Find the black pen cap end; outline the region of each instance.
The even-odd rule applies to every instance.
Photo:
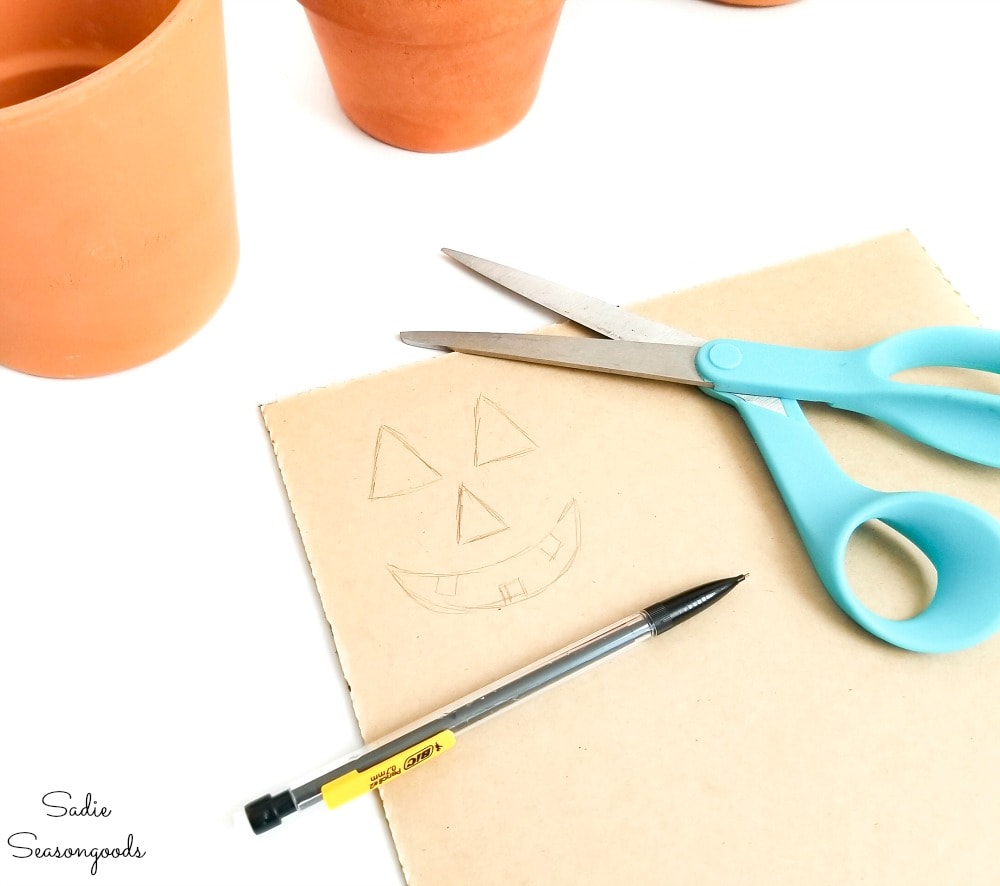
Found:
[[[281,824],[283,817],[295,812],[297,808],[290,792],[285,791],[275,796],[268,794],[253,801],[245,806],[245,813],[254,833],[259,835]]]
[[[689,618],[723,597],[738,584],[745,580],[747,573],[727,578],[709,582],[671,597],[644,610],[656,634],[660,634]]]

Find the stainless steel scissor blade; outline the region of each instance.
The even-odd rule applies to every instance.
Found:
[[[495,262],[448,248],[442,250],[445,254],[479,274],[524,297],[608,338],[690,345],[703,345],[706,340],[686,332],[632,313],[603,301],[541,278]]]
[[[706,340],[674,327],[641,316],[603,301],[536,276],[490,260],[445,247],[441,252],[484,277],[576,323],[611,339],[693,346],[703,345]],[[781,414],[787,414],[782,402],[778,397],[738,394],[745,402]],[[695,385],[700,382],[686,381]]]
[[[687,344],[653,343],[642,341],[568,337],[564,336],[473,332],[420,331],[400,333],[401,341],[411,345],[555,366],[710,387],[711,382],[702,377],[694,365],[700,346]]]

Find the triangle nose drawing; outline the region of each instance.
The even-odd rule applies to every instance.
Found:
[[[462,483],[459,488],[457,510],[457,543],[463,544],[488,537],[508,529],[508,525],[498,513],[472,492]]]

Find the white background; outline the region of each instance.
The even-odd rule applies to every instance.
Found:
[[[226,0],[225,6],[233,136],[242,254],[237,281],[218,315],[187,344],[149,365],[99,380],[51,381],[0,370],[0,569],[3,674],[1,836],[35,830],[41,845],[117,845],[131,832],[146,858],[103,863],[93,879],[86,861],[21,860],[3,843],[0,870],[3,883],[396,884],[402,882],[376,797],[366,797],[336,811],[309,810],[261,838],[232,824],[243,803],[355,748],[359,739],[331,638],[316,597],[257,405],[310,388],[431,357],[398,343],[396,332],[409,328],[532,329],[548,319],[545,313],[481,287],[438,254],[443,245],[489,256],[623,304],[909,227],[985,324],[1000,328],[1000,192],[998,114],[1000,6],[993,0],[806,0],[776,9],[737,9],[696,0],[568,0],[536,105],[516,130],[488,146],[451,155],[418,155],[383,146],[351,127],[334,100],[302,10],[293,0]],[[47,819],[40,797],[51,790],[67,790],[81,803],[88,791],[114,814],[102,821]]]

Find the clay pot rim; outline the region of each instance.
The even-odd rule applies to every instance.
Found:
[[[54,113],[85,98],[81,85],[86,85],[93,89],[99,89],[107,83],[115,80],[128,71],[146,63],[156,45],[167,39],[174,30],[182,26],[186,10],[203,0],[175,0],[173,7],[159,24],[145,37],[121,55],[94,71],[58,88],[34,97],[0,109],[0,125],[14,123],[25,118],[32,119],[50,110]]]
[[[554,10],[561,12],[566,0],[538,0],[528,9],[519,8],[507,9],[505,15],[482,16],[476,6],[476,0],[465,0],[466,8],[452,8],[428,7],[427,0],[407,0],[392,8],[390,15],[386,9],[366,9],[366,14],[359,17],[350,6],[346,9],[335,0],[297,0],[309,17],[316,17],[340,28],[360,33],[383,42],[411,46],[438,46],[463,45],[486,40],[518,30],[528,21],[544,19],[552,15]],[[447,39],[441,39],[439,24],[444,24],[449,35]]]

